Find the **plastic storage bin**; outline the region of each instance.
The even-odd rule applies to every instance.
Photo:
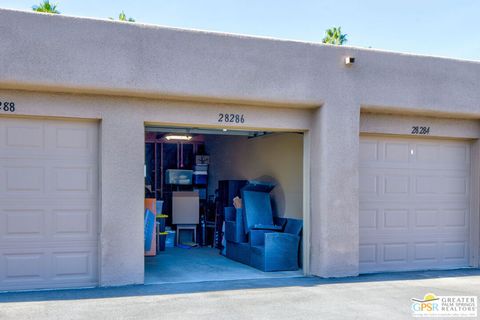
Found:
[[[167,169],[166,172],[166,183],[168,184],[185,185],[191,185],[192,183],[192,179],[193,171],[191,170],[171,169]]]
[[[162,214],[164,201],[162,200],[157,200],[156,203],[156,214],[157,216]]]
[[[168,215],[162,215],[160,214],[156,216],[157,221],[159,228],[158,232],[165,232],[165,227],[166,223],[165,222],[168,217]]]
[[[161,251],[165,251],[166,245],[166,240],[169,234],[168,232],[160,232],[159,235],[159,246],[158,250]]]
[[[209,165],[207,164],[198,164],[194,166],[194,170],[197,171],[207,172],[208,170]]]
[[[207,184],[207,181],[208,175],[202,174],[196,174],[193,176],[194,180],[194,184],[201,185]]]
[[[176,232],[174,231],[166,231],[166,233],[167,233],[165,246],[168,247],[174,247],[175,245]]]

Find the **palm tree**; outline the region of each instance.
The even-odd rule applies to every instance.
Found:
[[[56,4],[52,4],[48,1],[50,0],[44,0],[38,5],[36,5],[32,7],[32,10],[37,12],[41,12],[55,14],[59,14],[61,13],[57,10],[57,6]]]
[[[127,17],[123,10],[119,15],[118,20],[121,21],[131,22],[135,22],[135,19],[131,18],[132,17],[128,18]],[[110,17],[109,19],[114,20],[114,19]]]
[[[333,27],[331,28],[326,30],[325,32],[325,36],[322,40],[322,43],[337,45],[342,45],[347,42],[347,34],[342,34],[341,31],[341,27]]]

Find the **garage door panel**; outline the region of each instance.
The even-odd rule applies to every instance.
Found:
[[[465,176],[463,171],[454,176],[455,172],[447,171],[443,170],[443,174],[428,173],[430,174],[421,173],[415,177],[415,194],[420,196],[426,194],[437,194],[447,196],[456,196],[460,195],[467,196],[469,192],[468,188],[469,182],[469,177]]]
[[[53,167],[54,175],[53,190],[56,192],[69,192],[90,193],[93,191],[92,174],[93,176],[92,169],[88,167]]]
[[[96,163],[87,163],[77,159],[69,160],[53,161],[43,160],[37,161],[21,159],[0,160],[0,177],[4,177],[0,183],[0,199],[9,199],[12,197],[22,197],[28,202],[32,197],[45,199],[50,198],[56,199],[68,197],[74,199],[83,198],[87,200],[98,196],[98,169]],[[68,161],[68,165],[64,164]]]
[[[429,165],[438,161],[440,157],[440,146],[437,144],[429,144],[417,143],[414,152],[416,152],[416,161],[424,165]]]
[[[34,120],[9,118],[7,123],[4,119],[0,125],[0,132],[3,132],[0,138],[0,156],[8,157],[31,158],[32,156],[51,159],[74,156],[79,157],[90,158],[96,161],[98,150],[98,126],[96,122],[57,121],[58,120]]]
[[[20,164],[16,165],[9,165],[4,167],[5,175],[5,184],[4,189],[6,193],[43,193],[45,190],[45,168],[37,165],[23,165]]]
[[[384,188],[383,189],[383,194],[390,195],[390,196],[397,195],[404,195],[410,193],[410,177],[406,175],[393,174],[383,176],[384,183],[383,184]]]
[[[469,211],[466,207],[458,207],[465,204],[460,202],[457,207],[452,203],[438,203],[438,208],[432,208],[427,206],[414,208],[401,203],[395,205],[389,202],[385,202],[376,206],[363,204],[359,214],[359,222],[360,228],[368,228],[380,231],[384,229],[404,228],[415,230],[435,227],[440,232],[442,228],[449,229],[463,229],[462,233],[468,226],[467,220]]]
[[[462,209],[453,209],[445,210],[442,212],[442,216],[443,216],[441,220],[443,224],[442,225],[446,227],[451,227],[455,228],[459,227],[464,228],[467,226],[467,215],[468,213],[466,208]]]
[[[439,225],[440,220],[438,219],[437,218],[439,214],[439,210],[434,209],[430,209],[426,208],[428,209],[418,209],[414,211],[414,215],[415,217],[413,221],[414,223],[414,228],[417,229],[430,229],[434,228],[437,229]]]
[[[53,121],[46,124],[45,134],[47,136],[45,148],[48,154],[54,154],[57,156],[71,156],[71,155],[95,158],[97,151],[97,127],[96,123],[84,122],[57,122]]]
[[[92,210],[86,209],[69,209],[59,209],[53,210],[53,231],[55,235],[65,235],[69,236],[90,235],[94,236],[92,226],[94,223],[93,219],[94,215]]]
[[[360,237],[360,272],[394,271],[468,266],[469,198],[469,186],[470,154],[468,142],[453,141],[371,137],[362,137],[360,155],[360,210],[359,215]]]
[[[398,231],[407,230],[409,227],[409,211],[406,209],[388,209],[383,211],[383,228],[388,230],[393,229]]]
[[[445,241],[442,245],[442,250],[444,259],[455,260],[461,260],[466,259],[466,253],[467,245],[466,241]]]
[[[1,239],[0,247],[7,244],[14,245],[19,245],[19,242],[23,242],[40,241],[44,242],[53,241],[94,241],[98,238],[97,221],[98,214],[96,210],[82,206],[48,208],[44,210],[36,209],[32,206],[20,209],[12,207],[0,210],[0,241]]]
[[[435,170],[440,168],[444,170],[463,170],[470,165],[470,154],[468,146],[456,145],[442,148],[429,146],[419,146],[415,144],[406,144],[402,145],[401,151],[395,150],[400,148],[394,144],[395,148],[391,146],[388,149],[378,141],[375,148],[372,148],[371,144],[364,142],[360,144],[360,162],[363,168],[386,169],[392,169],[399,170],[403,169],[426,170]],[[367,150],[362,149],[367,147]]]
[[[462,144],[457,144],[451,143],[450,145],[446,145],[441,148],[440,151],[439,157],[437,161],[454,166],[460,166],[463,164],[468,165],[470,162],[470,150],[468,145]]]
[[[405,232],[402,234],[401,232],[395,233],[383,232],[378,232],[378,233],[366,236],[361,236],[360,239],[363,244],[370,244],[374,243],[382,245],[386,243],[408,243],[413,244],[418,243],[435,242],[440,244],[445,243],[467,243],[468,239],[466,237],[460,236],[460,231],[458,234],[446,233],[448,232],[431,235],[433,234],[420,235],[414,232]]]
[[[376,209],[362,209],[364,210],[360,210],[359,215],[360,215],[359,224],[359,228],[362,229],[377,229],[378,227],[378,210]]]
[[[44,210],[34,209],[12,209],[3,211],[4,219],[3,218],[4,224],[4,240],[35,239],[40,239],[45,236],[46,222],[46,215]]]
[[[13,253],[7,253],[3,255],[3,259],[5,264],[5,281],[22,281],[34,279],[46,279],[45,270],[46,265],[45,261],[46,257],[42,250],[37,252]]]
[[[90,286],[95,285],[98,274],[96,260],[97,248],[79,246],[75,251],[67,248],[57,247],[21,248],[0,250],[0,265],[2,289],[6,290],[25,289],[25,288],[34,289],[44,288],[47,286],[53,288],[60,287],[83,286]]]
[[[362,140],[364,141],[360,141],[360,148],[359,153],[360,157],[360,161],[365,162],[373,162],[378,160],[378,142],[376,141],[370,141]]]
[[[53,279],[62,281],[75,279],[76,280],[87,279],[91,281],[95,280],[97,271],[96,270],[97,267],[95,263],[97,257],[94,257],[95,251],[88,247],[83,251],[80,250],[76,251],[65,251],[57,250],[52,252],[53,267],[52,274]]]
[[[439,250],[439,242],[426,241],[424,242],[417,242],[413,243],[414,259],[414,260],[419,261],[424,261],[439,262],[438,254]]]
[[[89,122],[0,118],[0,290],[28,289],[85,286],[95,285],[97,281],[98,225],[98,132],[97,123]]]
[[[435,269],[464,267],[467,262],[467,258],[466,253],[467,247],[465,243],[455,242],[445,244],[433,241],[421,241],[417,242],[388,242],[380,245],[376,244],[362,244],[360,247],[360,266],[361,272],[374,272],[408,270]]]
[[[372,174],[367,171],[366,172],[362,172],[359,177],[360,181],[360,183],[362,186],[360,193],[363,194],[374,195],[374,196],[379,194],[379,176]]]
[[[369,243],[365,241],[364,243],[360,245],[360,264],[376,264],[378,260],[377,253],[377,244],[375,243]]]
[[[432,195],[451,196],[455,197],[462,196],[468,196],[470,179],[465,171],[443,170],[440,172],[433,170],[426,171],[406,169],[401,170],[387,169],[374,169],[364,168],[361,173],[359,179],[362,186],[360,193],[364,195],[387,196],[391,197],[414,196]],[[369,198],[362,198],[364,202]]]
[[[1,126],[3,139],[1,145],[4,152],[18,150],[20,153],[22,149],[30,149],[34,148],[39,149],[43,149],[44,145],[44,123],[40,122],[29,122],[22,119],[10,119],[8,123],[4,122]]]
[[[53,144],[47,146],[57,149],[69,149],[69,151],[73,151],[71,149],[77,150],[81,150],[87,153],[91,153],[91,147],[92,145],[90,136],[91,132],[88,127],[75,125],[75,127],[69,124],[62,126],[58,125],[51,128],[47,128],[47,135],[54,134],[54,138],[50,140]]]
[[[383,155],[383,159],[387,162],[404,162],[408,163],[410,158],[409,157],[410,150],[409,143],[403,142],[388,142],[383,145],[384,154]]]

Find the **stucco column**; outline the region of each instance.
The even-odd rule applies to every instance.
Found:
[[[343,101],[339,99],[335,101],[329,101],[317,110],[312,121],[311,142],[311,191],[310,198],[311,204],[310,231],[311,235],[310,268],[311,274],[326,277],[336,277],[357,275],[359,262],[359,230],[358,213],[359,207],[358,184],[359,119],[360,112],[359,107],[351,101]]]
[[[100,147],[101,161],[101,189],[100,284],[102,286],[132,284],[143,283],[144,277],[144,260],[143,256],[144,240],[143,212],[144,204],[144,122],[135,112],[134,108],[120,107],[116,110],[111,110],[102,118]]]

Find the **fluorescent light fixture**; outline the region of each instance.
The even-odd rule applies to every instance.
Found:
[[[177,140],[188,141],[192,139],[192,136],[188,135],[176,135],[170,134],[164,137],[168,140]]]

